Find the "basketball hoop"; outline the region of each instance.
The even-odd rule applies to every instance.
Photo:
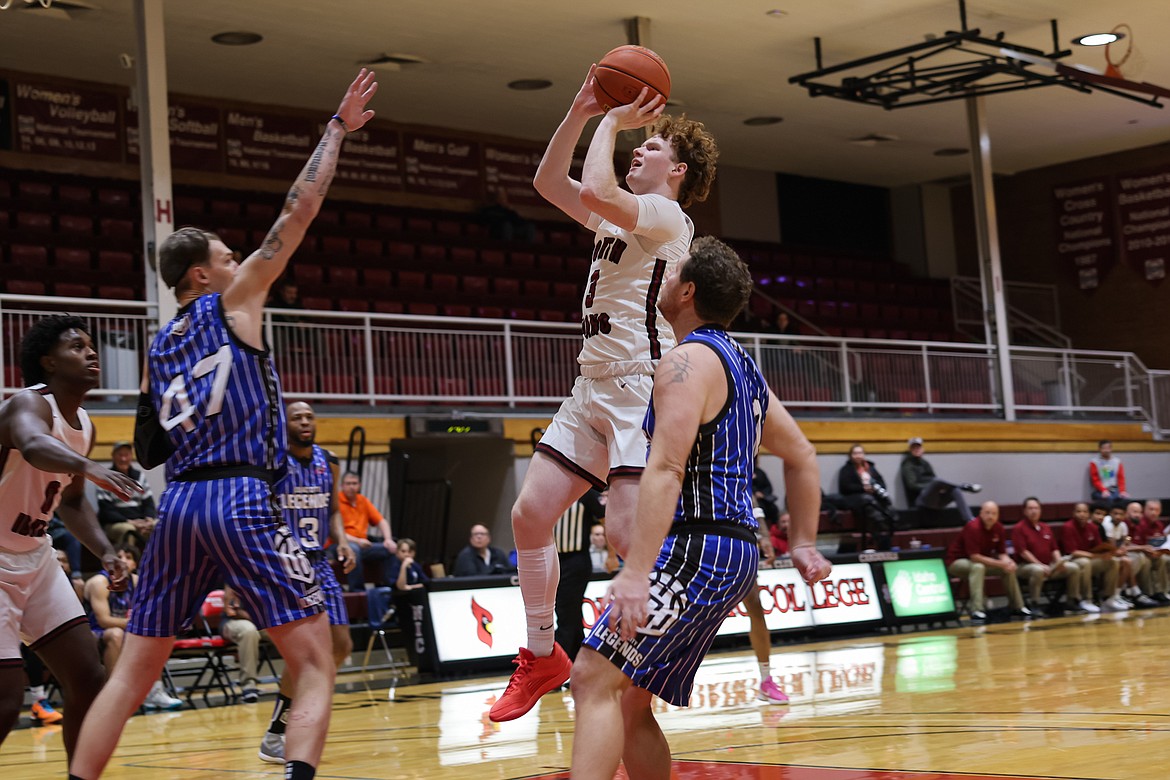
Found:
[[[25,5],[32,5],[38,2],[40,6],[47,9],[51,7],[53,0],[22,0]],[[0,10],[8,10],[16,0],[0,0]]]
[[[1121,78],[1133,81],[1138,81],[1145,65],[1145,59],[1136,45],[1135,37],[1131,27],[1127,24],[1123,23],[1118,25],[1110,32],[1123,34],[1124,38],[1105,45],[1105,56],[1107,65],[1105,75],[1115,78]]]

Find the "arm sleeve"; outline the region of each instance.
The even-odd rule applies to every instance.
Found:
[[[1091,483],[1094,489],[1099,492],[1103,492],[1105,489],[1101,481],[1098,469],[1096,463],[1090,461],[1089,470]]]
[[[155,413],[150,393],[141,393],[138,402],[134,433],[134,446],[136,459],[145,469],[151,469],[163,464],[174,450]]]
[[[639,212],[636,226],[633,233],[663,243],[676,239],[686,231],[686,222],[680,206],[676,202],[658,194],[637,195]]]

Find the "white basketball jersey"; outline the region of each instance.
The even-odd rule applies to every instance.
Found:
[[[60,501],[62,491],[72,480],[73,475],[44,472],[28,464],[18,450],[4,446],[0,451],[0,548],[14,552],[27,552],[49,544],[47,525]],[[64,420],[53,396],[42,385],[27,390],[38,393],[50,404],[52,415],[52,435],[83,456],[89,452],[93,437],[93,426],[85,410],[78,408],[80,430],[75,429]]]
[[[688,252],[694,233],[693,224],[676,201],[657,194],[639,195],[639,215],[637,227],[631,233],[593,214],[585,226],[596,231],[590,274],[582,303],[582,332],[585,339],[577,361],[584,366],[623,361],[658,361],[675,343],[674,331],[658,310],[658,295],[665,277]]]

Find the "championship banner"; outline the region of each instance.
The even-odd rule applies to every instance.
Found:
[[[1167,259],[1170,255],[1170,165],[1154,170],[1117,176],[1117,211],[1124,256],[1145,280],[1157,285],[1165,278]]]
[[[18,152],[58,156],[94,161],[123,163],[121,99],[126,90],[114,87],[104,88],[100,85],[76,85],[30,77],[12,77],[9,82],[15,128],[12,148]]]
[[[480,143],[463,138],[435,134],[411,132],[403,135],[403,157],[406,191],[411,193],[483,200],[483,190],[481,174]]]
[[[1055,230],[1057,239],[1056,252],[1060,267],[1068,268],[1076,274],[1079,288],[1083,290],[1098,288],[1101,279],[1111,267],[1115,257],[1112,184],[1108,176],[1054,187]]]
[[[168,126],[172,167],[178,169],[220,173],[224,171],[224,135],[220,107],[202,103],[185,98],[172,98],[168,100]],[[126,144],[126,161],[137,165],[140,160],[139,137],[139,117],[138,106],[128,97],[125,102]]]

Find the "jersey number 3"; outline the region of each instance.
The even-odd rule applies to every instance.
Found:
[[[192,379],[198,379],[214,371],[215,374],[207,404],[205,416],[210,417],[220,413],[232,367],[232,352],[230,344],[225,344],[214,353],[206,356],[193,366],[191,373]],[[195,426],[191,419],[196,411],[196,406],[192,405],[188,394],[186,377],[182,374],[178,374],[171,381],[163,396],[159,414],[160,424],[165,431],[169,431],[180,425],[188,433],[194,430]],[[178,408],[172,416],[172,407]]]

